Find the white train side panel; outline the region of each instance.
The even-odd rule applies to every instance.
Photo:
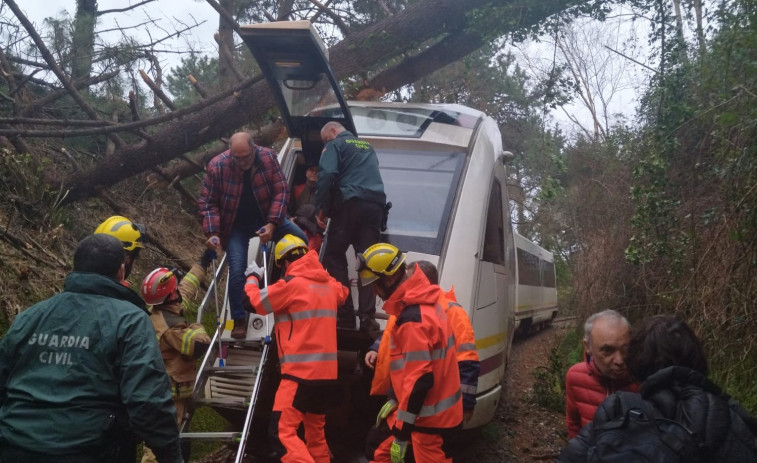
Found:
[[[556,317],[558,309],[557,304],[557,293],[553,255],[548,251],[515,232],[516,259],[517,265],[517,303],[515,312],[516,328],[521,332],[526,332],[550,322]]]

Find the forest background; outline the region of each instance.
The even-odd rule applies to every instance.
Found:
[[[148,226],[149,241],[131,278],[133,286],[158,265],[189,266],[202,250],[203,235],[196,215],[196,199],[204,163],[226,148],[226,137],[243,126],[255,132],[259,144],[276,147],[286,135],[265,82],[259,80],[255,63],[234,32],[239,24],[280,20],[310,19],[330,46],[331,64],[349,99],[459,103],[481,110],[498,121],[506,148],[516,156],[509,166],[513,220],[519,232],[553,252],[557,261],[560,310],[581,320],[593,312],[614,307],[633,321],[657,313],[679,313],[704,340],[713,379],[753,412],[757,412],[756,286],[757,256],[757,0],[592,0],[465,0],[207,0],[218,14],[217,56],[181,50],[180,65],[164,70],[165,54],[177,51],[162,45],[169,36],[192,33],[192,23],[157,27],[147,40],[136,40],[126,29],[117,43],[101,40],[101,17],[123,14],[148,0],[117,10],[99,10],[95,0],[77,0],[73,16],[54,16],[32,25],[16,0],[1,0],[0,5],[0,233],[0,335],[19,311],[61,290],[75,244],[109,215],[121,214]],[[619,116],[611,106],[629,69],[644,69],[636,114]],[[641,23],[646,36],[620,44],[607,24],[618,20]],[[522,52],[526,39],[547,43],[553,57],[539,60]],[[558,360],[550,380],[558,397],[569,356]],[[553,113],[562,110],[561,125],[556,124]],[[647,50],[642,61],[633,50]],[[573,358],[580,346],[574,335]]]

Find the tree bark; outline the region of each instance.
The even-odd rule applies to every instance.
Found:
[[[72,50],[71,61],[71,75],[72,79],[85,79],[90,76],[94,49],[95,29],[97,13],[97,0],[77,0],[77,8],[74,21],[74,26],[71,49]]]
[[[225,136],[263,114],[275,104],[266,82],[261,81],[240,90],[229,97],[205,106],[202,110],[187,116],[182,121],[166,125],[151,136],[151,141],[145,141],[120,149],[116,155],[104,158],[99,164],[84,172],[77,172],[62,181],[55,182],[55,186],[70,190],[65,201],[69,203],[93,195],[103,186],[110,186],[159,164],[165,162],[212,140]],[[417,49],[423,42],[448,35],[461,34],[466,25],[466,14],[477,7],[496,6],[507,6],[515,17],[541,20],[579,2],[568,0],[536,0],[526,3],[509,0],[465,0],[421,0],[388,19],[356,32],[330,49],[331,65],[337,79],[343,79],[375,67],[407,51]],[[513,22],[512,28],[523,27],[522,23]],[[445,64],[449,64],[459,57],[449,57]],[[432,16],[427,11],[435,11]],[[395,88],[385,88],[389,92]]]
[[[237,82],[231,68],[233,65],[230,54],[223,53],[223,48],[225,44],[230,51],[234,48],[234,29],[233,24],[228,21],[224,16],[219,15],[218,44],[219,42],[218,68],[220,88],[225,90],[232,87]],[[235,0],[220,0],[220,7],[229,13],[233,14],[235,4]]]

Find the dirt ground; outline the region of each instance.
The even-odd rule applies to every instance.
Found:
[[[464,463],[492,463],[496,462],[521,463],[540,461],[554,461],[565,444],[567,435],[562,414],[546,410],[535,403],[533,397],[534,371],[541,366],[545,366],[550,351],[564,335],[564,327],[556,326],[524,339],[515,341],[508,365],[503,395],[494,420],[484,428],[474,441],[469,455],[464,458]]]
[[[564,335],[565,328],[557,325],[524,339],[516,340],[513,345],[501,402],[493,421],[482,429],[466,437],[470,439],[470,447],[461,458],[456,458],[454,463],[526,463],[542,461],[554,461],[567,442],[566,438],[567,434],[563,414],[548,410],[535,403],[533,390],[534,378],[533,372],[540,367],[545,366],[551,349],[558,344]],[[225,463],[233,460],[233,452],[223,449],[201,459],[202,463]],[[245,457],[244,461],[258,463],[258,459]],[[355,461],[366,462],[363,457]]]

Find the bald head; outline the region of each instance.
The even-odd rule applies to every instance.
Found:
[[[344,126],[340,123],[335,121],[330,121],[323,126],[320,133],[322,141],[324,144],[331,140],[335,139],[340,133],[346,130]]]
[[[230,149],[230,155],[235,164],[239,167],[244,170],[251,168],[254,161],[254,144],[251,135],[246,132],[237,132],[231,136],[229,141]]]

